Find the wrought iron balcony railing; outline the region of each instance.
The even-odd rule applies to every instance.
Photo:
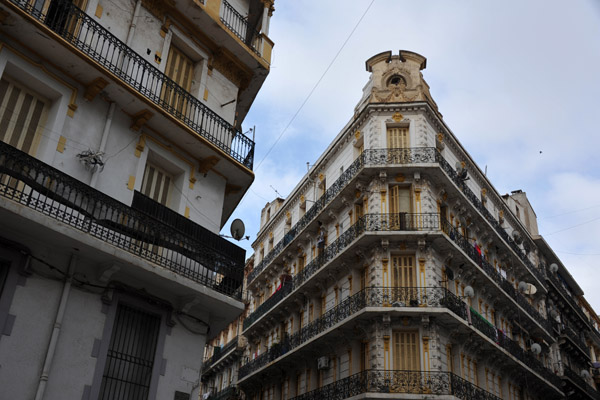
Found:
[[[252,282],[287,246],[291,242],[301,233],[304,228],[317,218],[320,213],[362,170],[365,165],[410,164],[436,163],[436,149],[427,147],[425,148],[372,149],[367,149],[358,157],[354,161],[325,192],[272,249],[254,268],[248,276],[248,283]]]
[[[465,196],[492,226],[497,233],[517,255],[532,273],[543,283],[544,279],[544,273],[535,267],[514,241],[506,232],[481,201],[459,177],[456,172],[435,148],[424,148],[366,149],[340,176],[313,205],[305,214],[255,267],[248,277],[248,282],[252,282],[286,247],[292,240],[296,238],[305,227],[316,218],[326,205],[330,203],[354,177],[358,175],[366,165],[392,165],[396,164],[409,165],[417,164],[438,163],[455,184],[461,189]]]
[[[567,303],[572,307],[578,317],[587,324],[590,322],[581,309],[581,306],[579,306],[573,297],[563,285],[560,280],[556,273],[548,273],[547,276],[548,279],[553,285],[561,293],[562,297],[566,299]]]
[[[238,392],[237,388],[233,386],[230,386],[216,393],[209,396],[207,400],[227,400],[236,399],[239,393]]]
[[[5,143],[0,141],[0,196],[14,201],[48,216],[96,238],[208,287],[238,299],[241,293],[240,287],[243,279],[244,257],[237,258],[225,252],[221,252],[200,240],[159,221],[102,193],[29,155]]]
[[[231,242],[212,232],[182,215],[159,203],[135,190],[131,207],[142,212],[179,231],[197,240],[207,246],[222,254],[226,254],[237,260],[245,260],[245,250]]]
[[[54,0],[46,10],[36,2],[17,0],[6,0],[25,13],[47,26],[73,46],[87,55],[109,72],[115,75],[133,89],[180,121],[197,134],[248,168],[252,170],[254,154],[254,142],[159,70],[147,61],[83,11],[67,0]]]
[[[281,288],[272,295],[264,302],[253,312],[244,320],[243,327],[245,329],[250,326],[263,315],[277,304],[284,298],[291,293],[293,289],[293,285],[291,281],[287,281],[283,283]]]
[[[244,320],[243,326],[244,330],[250,326],[263,315],[277,304],[290,293],[306,281],[317,271],[337,255],[358,237],[366,231],[435,231],[440,230],[439,221],[439,214],[435,213],[412,214],[406,213],[399,213],[397,214],[367,214],[360,218],[338,238],[331,244],[324,249],[322,253],[315,258],[293,277],[292,284],[277,292],[261,305]]]
[[[590,385],[580,376],[574,371],[567,366],[563,366],[563,375],[569,379],[578,386],[582,390],[591,398],[595,400],[600,400],[600,393]]]
[[[349,297],[333,308],[295,333],[273,346],[267,351],[239,368],[238,375],[240,380],[296,348],[367,307],[428,307],[447,308],[459,317],[468,322],[473,327],[555,386],[560,389],[561,382],[559,377],[549,370],[530,352],[525,351],[519,344],[506,336],[491,323],[468,306],[458,297],[446,289],[437,287],[368,287]]]
[[[431,395],[447,395],[463,400],[501,400],[501,398],[450,372],[438,371],[377,370],[372,369],[355,374],[319,388],[292,398],[292,400],[340,400],[366,393],[416,394]]]
[[[223,24],[253,51],[257,54],[261,56],[261,35],[257,30],[249,26],[248,23],[247,18],[243,16],[230,4],[226,0],[222,0],[222,7],[220,19]]]
[[[500,287],[509,297],[514,299],[532,318],[550,334],[552,334],[552,324],[536,310],[522,294],[516,289],[512,283],[507,280],[480,254],[476,250],[460,232],[446,220],[441,221],[442,229],[452,241],[456,243],[490,278],[497,283]]]
[[[237,336],[222,347],[215,347],[213,350],[213,354],[211,357],[204,361],[202,369],[203,372],[207,370],[219,360],[233,349],[237,348],[239,336]]]
[[[438,307],[444,305],[456,312],[464,311],[464,303],[457,298],[451,293],[442,288],[394,287],[368,287],[347,298],[321,316],[288,337],[287,336],[279,343],[273,346],[266,352],[239,368],[238,373],[239,380],[306,342],[340,322],[350,317],[366,307],[390,306],[407,307],[425,306]]]
[[[441,167],[452,180],[461,190],[465,196],[471,203],[484,217],[490,224],[496,232],[509,246],[521,260],[526,265],[527,269],[539,279],[540,283],[544,283],[544,273],[539,269],[535,267],[515,242],[502,227],[500,224],[487,208],[465,183],[466,182],[459,178],[457,173],[443,157],[440,152],[436,152],[436,161],[438,161]]]
[[[565,335],[570,341],[576,344],[577,348],[582,352],[590,359],[591,359],[590,349],[585,342],[577,332],[570,324],[566,319],[561,326],[561,334]]]

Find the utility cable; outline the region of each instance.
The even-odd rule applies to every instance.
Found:
[[[557,231],[552,232],[548,234],[543,235],[544,237],[552,235],[581,226],[595,221],[600,220],[600,217],[597,217],[579,224],[574,225],[566,228],[561,229]]]
[[[313,94],[340,54],[360,24],[375,1],[376,0],[372,0],[365,10],[360,18],[331,61],[323,73],[299,107],[277,138],[260,161],[255,169],[256,172],[270,153],[281,139],[291,125],[294,121]]]

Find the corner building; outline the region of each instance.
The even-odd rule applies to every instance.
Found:
[[[261,213],[261,226],[255,245],[255,266],[246,279],[251,304],[242,328],[248,344],[239,366],[237,384],[249,400],[293,399],[399,398],[408,399],[600,399],[593,377],[597,375],[598,326],[596,316],[574,280],[537,231],[534,212],[522,191],[501,197],[444,122],[421,72],[426,66],[426,58],[410,51],[379,53],[365,62],[371,75],[352,118],[286,200],[270,202]]]
[[[269,72],[273,43],[268,36],[273,0],[0,0],[0,239],[0,399],[171,399],[182,400],[198,398],[204,346],[244,310],[242,299],[245,251],[218,235],[253,180],[254,134],[241,128],[243,120]]]

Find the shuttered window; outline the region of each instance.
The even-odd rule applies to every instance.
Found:
[[[141,193],[151,198],[157,202],[165,206],[168,206],[173,179],[172,175],[159,167],[149,162],[146,166],[142,183]]]
[[[117,310],[102,380],[99,399],[106,400],[144,400],[148,398],[150,388],[161,318],[157,315],[136,309],[120,303]]]
[[[388,127],[387,130],[387,144],[388,148],[392,149],[403,148],[409,148],[409,136],[408,127]]]
[[[410,255],[403,255],[399,256],[392,256],[392,265],[393,283],[395,287],[409,287],[413,288],[417,286],[416,279],[416,272],[415,261],[414,256]]]
[[[411,200],[410,187],[404,187],[395,185],[390,187],[389,206],[390,213],[394,214],[399,213],[411,213]]]
[[[399,370],[420,371],[420,359],[418,341],[418,332],[394,332],[393,336],[394,356],[394,369]]]
[[[45,123],[48,106],[48,102],[36,94],[15,83],[10,80],[4,78],[0,80],[0,140],[13,146],[31,155],[35,155],[40,136]]]
[[[186,91],[186,92],[190,92],[193,74],[193,61],[180,50],[171,45],[165,70],[165,74]],[[177,92],[170,87],[163,87],[162,98],[168,105],[172,107],[177,111],[185,113],[186,105],[187,105],[182,94]]]

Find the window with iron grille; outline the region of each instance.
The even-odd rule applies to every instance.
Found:
[[[149,395],[161,320],[159,315],[137,309],[124,304],[119,304],[117,309],[102,379],[99,399],[114,400],[146,400]]]

